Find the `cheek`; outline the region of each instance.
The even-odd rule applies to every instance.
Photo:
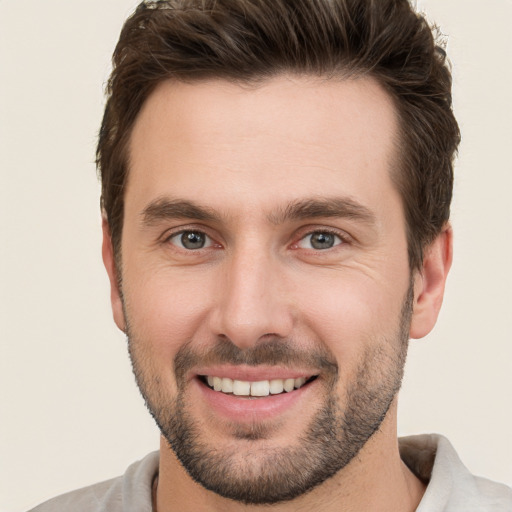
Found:
[[[366,347],[373,344],[392,340],[397,334],[406,287],[390,287],[390,282],[348,274],[332,276],[324,282],[317,280],[314,287],[310,287],[309,292],[301,297],[299,307],[303,321],[310,336],[324,344],[328,350],[334,354],[341,369],[346,369],[360,359]]]
[[[182,345],[196,336],[199,329],[204,325],[204,321],[210,300],[207,286],[205,282],[180,273],[160,272],[155,271],[139,274],[139,278],[131,281],[124,291],[128,318],[131,332],[134,336],[143,341],[154,354],[164,362],[171,360]]]

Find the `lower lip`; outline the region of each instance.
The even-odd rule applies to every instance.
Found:
[[[302,387],[291,392],[285,392],[280,394],[263,397],[242,397],[213,390],[196,377],[193,381],[198,388],[209,408],[227,419],[235,422],[244,423],[274,419],[288,412],[297,408],[298,402],[311,392],[317,380],[310,382]]]

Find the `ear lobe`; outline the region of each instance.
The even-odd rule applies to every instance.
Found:
[[[443,230],[426,250],[421,270],[416,272],[414,279],[414,304],[409,337],[418,339],[427,335],[434,328],[442,304],[447,276],[451,266],[453,254],[453,234],[451,226],[447,225]]]
[[[102,258],[109,278],[111,291],[111,304],[115,323],[121,331],[125,332],[126,327],[123,308],[119,286],[118,271],[116,266],[109,225],[105,215],[102,215],[102,230],[103,234],[102,251]]]

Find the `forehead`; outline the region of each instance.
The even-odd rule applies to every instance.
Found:
[[[391,185],[390,174],[395,161],[397,125],[395,109],[389,96],[373,79],[329,80],[307,77],[279,76],[255,86],[240,85],[219,80],[188,84],[169,82],[160,84],[145,103],[135,123],[130,142],[130,172],[126,192],[126,201],[141,211],[149,201],[163,195],[191,198],[214,207],[246,210],[251,207],[271,209],[274,202],[294,200],[301,197],[324,196],[331,194],[350,196],[366,195],[367,200],[376,200]]]

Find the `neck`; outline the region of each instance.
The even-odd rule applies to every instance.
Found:
[[[335,511],[352,510],[379,510],[379,512],[412,512],[416,509],[425,491],[425,486],[407,467],[400,458],[396,433],[396,406],[392,406],[380,429],[370,439],[356,457],[344,468],[331,478],[310,492],[291,501],[270,505],[245,505],[222,497],[204,488],[190,478],[165,440],[161,438],[159,478],[156,496],[156,512],[169,512],[173,510],[188,512],[199,510],[207,512],[239,512],[248,511],[297,512],[309,510]]]

